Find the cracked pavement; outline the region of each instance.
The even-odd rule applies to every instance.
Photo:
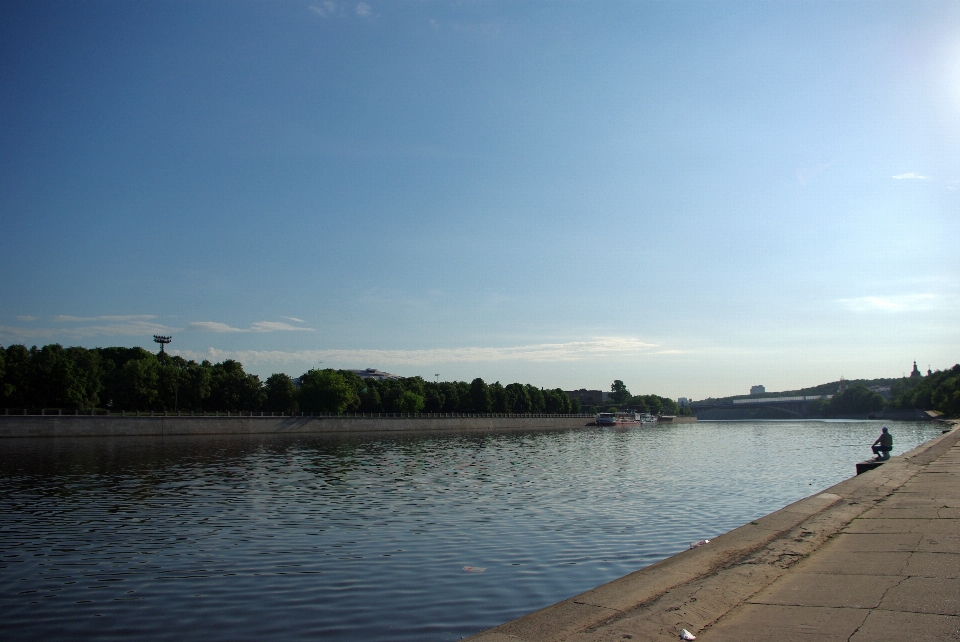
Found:
[[[960,641],[960,430],[955,425],[952,431],[877,468],[725,534],[705,546],[685,552],[580,595],[469,638],[475,642],[591,642],[677,640],[682,628],[693,632],[701,642],[729,642],[768,638],[780,641]]]

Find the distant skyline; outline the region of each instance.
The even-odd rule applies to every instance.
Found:
[[[960,363],[960,5],[954,2],[229,2],[90,2],[8,2],[0,6],[0,272],[0,343],[141,346],[155,352],[152,334],[171,334],[168,352],[195,359],[239,359],[249,372],[299,374],[312,367],[379,368],[399,375],[605,390],[618,378],[634,393],[698,399],[748,393],[751,385],[786,391],[838,379],[890,377]]]

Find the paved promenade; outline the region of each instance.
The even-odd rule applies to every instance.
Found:
[[[684,628],[703,642],[736,642],[752,640],[848,642],[897,641],[915,642],[960,640],[960,428],[954,430],[886,464],[721,536],[698,549],[687,551],[601,587],[470,638],[475,642],[573,642],[678,640]]]

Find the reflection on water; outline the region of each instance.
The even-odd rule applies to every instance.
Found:
[[[880,430],[878,422],[706,422],[690,425],[491,435],[393,436],[335,439],[316,436],[0,440],[0,633],[4,639],[73,639],[336,640],[454,640],[589,589],[668,556],[851,476]],[[890,423],[897,455],[939,434],[933,424]]]

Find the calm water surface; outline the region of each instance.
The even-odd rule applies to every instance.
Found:
[[[716,422],[637,429],[583,429],[564,432],[334,439],[315,436],[1,440],[0,453],[0,638],[11,640],[290,640],[452,641],[604,583],[687,548],[692,541],[720,534],[851,476],[879,433],[879,422]],[[931,424],[889,423],[898,455],[941,433]]]

